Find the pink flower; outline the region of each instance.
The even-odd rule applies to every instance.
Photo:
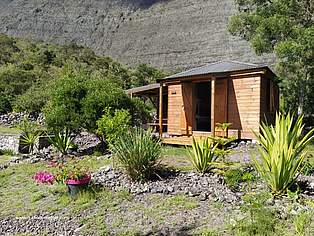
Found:
[[[53,174],[51,173],[40,171],[41,172],[37,172],[33,177],[34,180],[38,183],[49,184],[53,184],[53,183],[55,179]]]

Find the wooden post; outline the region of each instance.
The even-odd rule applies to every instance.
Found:
[[[216,79],[214,78],[212,78],[211,83],[211,127],[212,135],[215,136],[215,89]]]
[[[161,82],[159,90],[159,132],[160,138],[162,138],[163,122],[163,86]]]

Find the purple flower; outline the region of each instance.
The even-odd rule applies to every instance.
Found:
[[[53,174],[51,173],[46,172],[42,171],[38,172],[33,176],[33,178],[37,183],[49,184],[53,184],[53,183],[55,179]]]

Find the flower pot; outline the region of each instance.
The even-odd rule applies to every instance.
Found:
[[[68,193],[69,193],[71,197],[76,197],[81,191],[86,189],[89,183],[90,183],[91,177],[92,176],[88,175],[82,179],[78,180],[67,180],[66,183],[68,189]]]

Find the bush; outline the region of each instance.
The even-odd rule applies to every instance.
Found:
[[[55,84],[51,96],[51,101],[45,106],[44,110],[45,116],[45,120],[47,127],[55,132],[62,132],[64,128],[66,128],[72,131],[78,131],[82,125],[83,121],[81,99],[85,97],[86,93],[86,89],[83,84],[87,78],[83,75],[73,76],[75,75],[66,75],[58,80]]]
[[[0,93],[0,115],[5,114],[12,111],[11,103],[10,102],[8,98],[4,95]]]
[[[111,114],[111,110],[110,108],[106,108],[103,116],[97,122],[97,128],[98,126],[96,133],[101,137],[102,141],[104,141],[108,143],[114,144],[118,138],[124,135],[130,127],[130,123],[131,118],[129,113],[128,111],[123,109],[114,111],[114,115]]]
[[[230,154],[233,151],[227,148],[227,146],[237,138],[233,137],[223,137],[213,136],[209,136],[209,138],[214,144],[218,144],[216,149],[215,150],[216,155],[225,163],[226,156]],[[231,124],[229,123],[222,123],[225,124]]]
[[[255,134],[260,144],[259,151],[261,155],[261,162],[254,158],[255,167],[263,179],[264,179],[274,195],[279,195],[284,194],[289,187],[295,180],[298,174],[301,170],[301,166],[306,154],[305,149],[314,137],[314,128],[303,137],[302,134],[304,126],[302,123],[303,116],[298,117],[294,123],[293,116],[288,115],[276,114],[276,119],[275,126],[268,126],[264,122],[261,126],[261,131],[260,135]]]
[[[151,131],[144,131],[143,129],[137,128],[127,133],[119,138],[115,143],[115,145],[110,145],[110,148],[114,155],[116,159],[122,166],[133,180],[146,180],[151,178],[155,173],[158,164],[158,160],[161,155],[161,142],[158,140],[153,140]]]
[[[104,113],[104,108],[111,107],[113,111],[116,109],[124,109],[129,110],[132,117],[131,121],[137,121],[139,116],[145,113],[143,104],[133,101],[122,89],[118,84],[114,82],[109,78],[104,78],[92,77],[85,72],[77,72],[61,77],[55,84],[51,96],[51,100],[44,108],[45,117],[48,128],[59,132],[66,128],[75,133],[79,132],[83,128],[95,134],[98,127],[96,122],[101,118]]]
[[[214,145],[207,137],[206,139],[197,141],[193,138],[192,149],[193,150],[187,149],[192,164],[197,171],[201,173],[204,173],[210,170],[218,159],[218,157],[215,153],[216,147],[217,149],[218,144]]]

